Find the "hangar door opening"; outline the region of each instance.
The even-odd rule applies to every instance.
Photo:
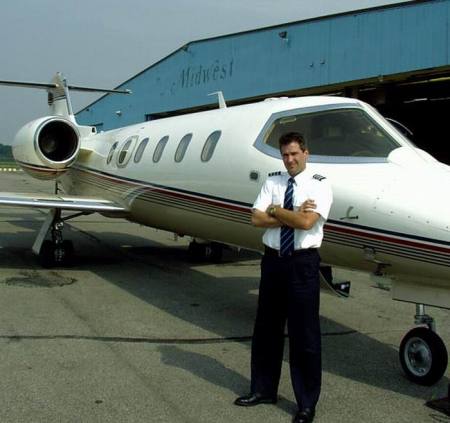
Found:
[[[385,117],[394,119],[407,127],[413,134],[412,141],[420,148],[426,151],[445,164],[450,165],[450,77],[432,80],[401,83],[373,90],[359,92],[359,98],[375,106]]]

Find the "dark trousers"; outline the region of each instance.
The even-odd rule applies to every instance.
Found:
[[[317,250],[304,250],[302,254],[284,258],[274,256],[264,255],[261,264],[261,278],[257,314],[252,342],[251,369],[251,391],[270,396],[277,395],[282,363],[284,344],[284,330],[287,319],[289,342],[289,358],[291,379],[296,400],[300,409],[315,407],[320,395],[321,383],[321,338],[319,316],[320,290],[319,273],[320,257]]]

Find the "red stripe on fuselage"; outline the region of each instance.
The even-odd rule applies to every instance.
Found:
[[[225,209],[240,212],[248,216],[251,212],[251,207],[247,207],[236,205],[213,199],[201,196],[201,194],[190,194],[177,192],[169,189],[153,186],[149,184],[134,182],[95,172],[88,170],[76,168],[83,172],[92,173],[99,178],[107,179],[142,190],[139,194],[149,191],[154,191],[164,195],[182,199],[186,199],[200,203],[211,205]],[[324,228],[325,232],[333,232],[355,236],[359,238],[364,238],[370,240],[375,240],[387,242],[394,245],[405,246],[418,250],[424,250],[433,251],[446,254],[450,254],[450,248],[432,245],[422,242],[409,240],[386,234],[377,234],[369,231],[356,228],[350,228],[332,223],[326,223]]]
[[[251,213],[251,208],[248,208],[228,203],[224,201],[216,200],[196,194],[192,194],[184,193],[165,188],[130,181],[106,175],[93,172],[87,172],[92,173],[99,178],[110,180],[112,180],[121,184],[140,189],[139,196],[147,191],[151,192],[153,191],[162,194],[177,198],[186,199],[199,203],[211,205],[224,208],[224,209],[236,211],[244,213],[247,215]],[[77,168],[77,170],[85,171],[83,170]]]
[[[411,247],[417,249],[427,250],[450,254],[450,248],[447,248],[409,240],[392,237],[385,235],[376,234],[371,232],[357,229],[353,229],[343,226],[338,226],[334,224],[327,223],[325,226],[325,230],[328,232],[335,232],[354,235],[355,236],[382,241],[394,244]]]
[[[199,196],[176,192],[166,189],[156,187],[154,188],[146,188],[150,191],[154,191],[168,195],[178,198],[187,199],[200,203],[207,204],[223,208],[240,212],[247,214],[250,214],[251,209],[242,207],[219,201]]]
[[[21,167],[25,168],[31,172],[39,173],[43,173],[47,174],[56,175],[59,173],[63,173],[67,171],[67,169],[54,169],[52,168],[35,166],[23,163],[24,162],[18,162]]]

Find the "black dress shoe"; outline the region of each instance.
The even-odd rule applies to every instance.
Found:
[[[309,423],[313,422],[315,414],[315,409],[307,408],[304,409],[299,411],[296,415],[293,420],[293,423]]]
[[[265,396],[258,393],[251,393],[247,395],[237,398],[234,402],[235,405],[242,406],[255,406],[261,404],[273,404],[277,402],[277,397]]]

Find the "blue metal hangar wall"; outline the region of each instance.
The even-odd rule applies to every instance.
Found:
[[[105,95],[79,112],[76,117],[81,124],[96,126],[98,130],[107,130],[144,121],[217,107],[217,99],[207,94],[221,90],[228,105],[242,104],[272,96],[295,96],[329,94],[360,98],[375,106],[386,116],[401,122],[414,133],[413,141],[445,163],[450,163],[450,150],[446,141],[448,113],[450,102],[450,0],[422,0],[328,16],[191,42],[126,81],[118,87],[132,90],[132,95]]]

